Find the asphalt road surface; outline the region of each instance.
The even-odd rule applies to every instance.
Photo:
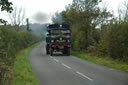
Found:
[[[73,56],[69,56],[61,55],[59,52],[57,55],[57,53],[53,56],[46,55],[45,47],[45,43],[41,43],[41,44],[31,50],[28,55],[28,58],[32,67],[33,71],[36,75],[38,78],[40,82],[40,85],[128,85],[128,74],[109,68],[86,61]]]

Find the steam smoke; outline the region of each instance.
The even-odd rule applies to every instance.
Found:
[[[52,20],[54,24],[55,23],[62,24],[62,17],[61,13],[57,12],[52,16]]]
[[[36,13],[33,17],[34,21],[37,23],[44,24],[45,23],[49,23],[51,18],[51,14],[43,13],[44,12],[40,12]]]

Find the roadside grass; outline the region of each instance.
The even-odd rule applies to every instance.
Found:
[[[90,56],[86,53],[82,52],[71,51],[71,54],[78,57],[88,61],[90,61],[94,63],[103,65],[111,68],[119,70],[124,72],[128,72],[128,64],[121,61],[111,59],[111,58],[103,56]]]
[[[33,72],[31,67],[27,58],[28,53],[31,49],[39,44],[40,43],[37,43],[33,45],[32,46],[21,51],[17,53],[16,58],[15,64],[14,65],[13,72],[14,76],[12,81],[12,85],[40,85],[38,80],[34,73]]]

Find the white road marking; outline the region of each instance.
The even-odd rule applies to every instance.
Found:
[[[53,58],[51,55],[50,58]]]
[[[90,78],[82,73],[78,71],[75,72],[78,74],[91,81],[92,81],[94,80]],[[67,65],[63,63],[62,64],[63,66],[69,69],[70,69],[72,68]],[[60,61],[56,59],[51,56],[49,57],[54,59],[52,60],[56,60],[54,61],[58,62]]]
[[[53,59],[57,62],[59,62],[59,60],[55,59]]]
[[[67,65],[63,63],[62,64],[62,65],[69,69],[70,69],[72,68]]]
[[[78,74],[91,81],[92,81],[94,80],[85,75],[80,72],[77,71],[76,73]]]
[[[110,68],[109,70],[115,70],[111,68]]]

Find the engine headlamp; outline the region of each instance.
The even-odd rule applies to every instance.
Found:
[[[51,40],[51,42],[54,42],[54,40]]]

